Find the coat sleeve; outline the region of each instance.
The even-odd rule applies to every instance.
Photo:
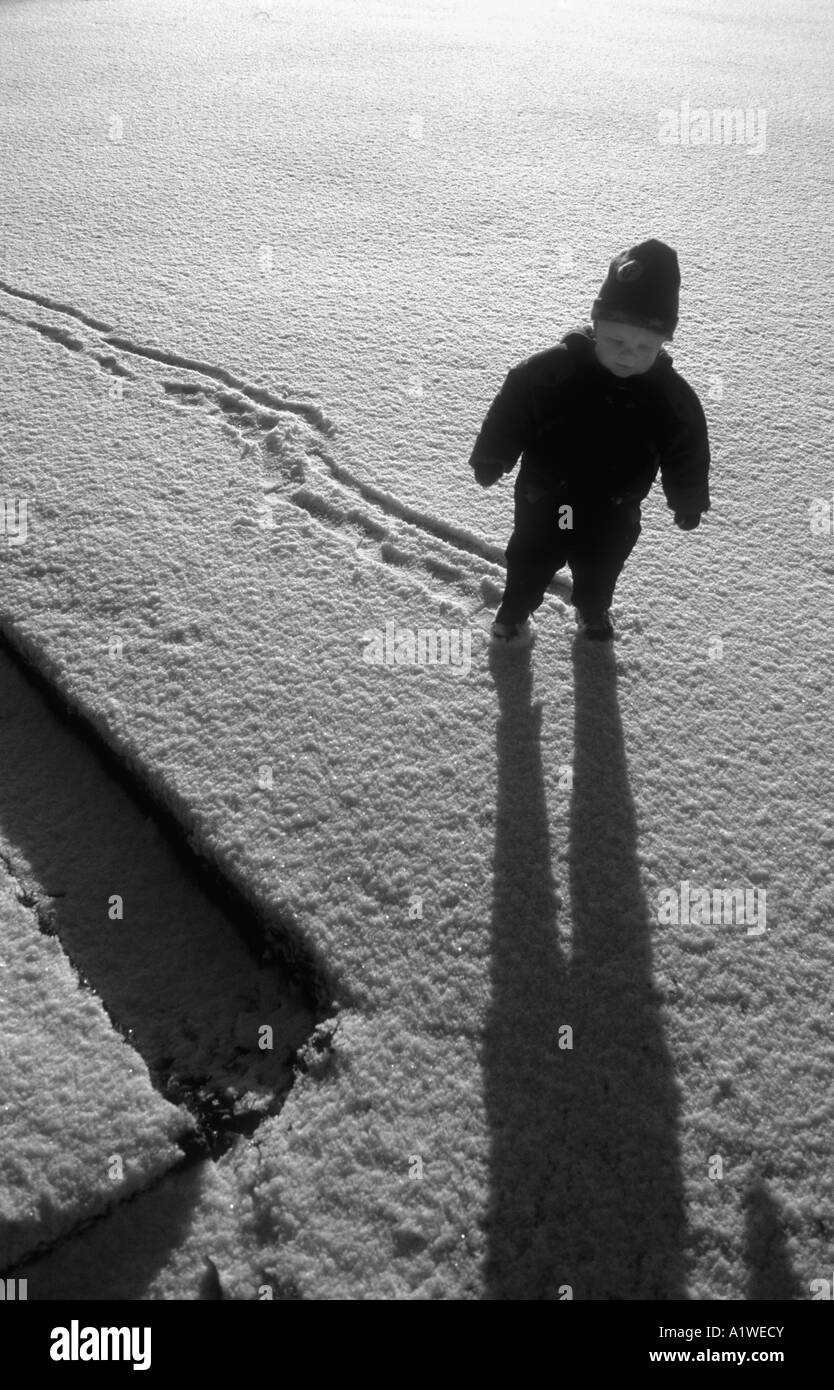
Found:
[[[681,381],[682,392],[676,404],[680,423],[661,453],[661,481],[668,505],[674,512],[699,514],[710,509],[709,478],[710,452],[706,420],[702,406],[695,392],[685,382]]]
[[[481,465],[494,469],[497,475],[510,472],[530,440],[533,421],[531,390],[525,362],[509,370],[503,385],[488,410],[476,439],[469,463],[473,469]]]

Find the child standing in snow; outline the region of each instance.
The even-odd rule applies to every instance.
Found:
[[[591,312],[592,324],[566,334],[557,346],[531,356],[511,370],[487,413],[469,460],[479,484],[489,488],[523,456],[515,488],[514,529],[506,550],[506,587],[492,629],[494,641],[520,643],[530,637],[529,615],[538,608],[557,569],[570,565],[579,629],[589,638],[606,641],[614,635],[609,611],[618,577],[640,534],[641,506],[660,470],[663,489],[677,526],[692,531],[710,505],[708,482],[710,456],[705,415],[695,392],[675,370],[662,344],[672,338],[678,319],[680,276],[675,250],[653,238],[615,256]]]

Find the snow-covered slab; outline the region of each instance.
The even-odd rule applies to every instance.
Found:
[[[176,1141],[193,1130],[189,1114],[167,1103],[154,1090],[142,1059],[116,1032],[95,995],[81,986],[57,940],[41,934],[33,912],[19,901],[15,882],[0,865],[0,1073],[2,1080],[0,1163],[0,1269],[49,1243],[148,1185],[183,1157]]]

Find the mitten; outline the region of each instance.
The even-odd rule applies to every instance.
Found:
[[[676,512],[674,515],[675,524],[681,529],[687,531],[693,530],[699,526],[701,519],[701,513],[684,513]]]
[[[480,461],[474,465],[474,472],[476,480],[482,487],[487,488],[496,483],[503,475],[504,471],[503,466],[499,463],[484,461]]]

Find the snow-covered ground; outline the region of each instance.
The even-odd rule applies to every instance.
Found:
[[[830,226],[829,7],[820,3],[467,3],[312,0],[257,6],[227,0],[47,2],[0,9],[4,146],[0,174],[1,495],[11,504],[0,555],[0,625],[175,815],[318,985],[326,1017],[285,1106],[192,1183],[187,1201],[159,1192],[151,1230],[173,1200],[180,1224],[113,1286],[125,1296],[195,1298],[209,1253],[232,1297],[350,1298],[805,1299],[831,1268],[832,1019],[831,582],[834,571],[832,489],[826,295]],[[465,465],[478,426],[508,367],[584,319],[614,251],[651,234],[678,248],[684,281],[674,361],[704,400],[714,449],[713,508],[699,532],[676,532],[658,494],[645,508],[644,534],[617,591],[614,649],[578,644],[563,586],[547,598],[532,655],[491,656],[483,638],[499,592],[511,487],[481,493]],[[28,1268],[31,1296],[97,1295],[94,1270],[137,1242],[130,1205]],[[747,893],[754,921],[674,922],[659,907],[683,889]],[[43,944],[12,905],[5,957],[13,1005]],[[742,140],[693,143],[700,110],[741,109]],[[148,1093],[155,1144],[166,1123],[164,1102]],[[430,630],[446,662],[417,661]],[[91,1095],[106,1114],[109,1082],[92,1074]],[[73,1144],[70,1114],[53,1154]],[[15,832],[2,822],[13,869]]]

